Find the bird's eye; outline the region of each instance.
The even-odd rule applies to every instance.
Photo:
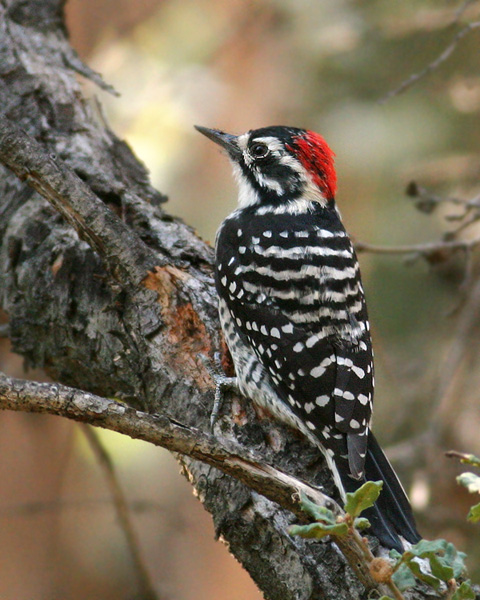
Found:
[[[262,143],[254,143],[250,148],[250,152],[251,156],[257,159],[266,157],[268,155],[269,151],[269,150],[268,146]]]

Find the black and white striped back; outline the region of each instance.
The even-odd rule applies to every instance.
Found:
[[[253,206],[237,210],[223,222],[217,237],[216,283],[221,300],[222,322],[243,393],[269,409],[282,419],[300,429],[338,461],[348,461],[349,472],[356,478],[362,476],[366,450],[367,432],[371,416],[373,389],[373,366],[368,321],[358,264],[354,251],[334,206],[310,202],[268,210]]]

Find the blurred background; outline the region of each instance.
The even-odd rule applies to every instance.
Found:
[[[433,212],[420,211],[404,191],[412,180],[442,196],[480,200],[480,30],[470,32],[460,40],[447,60],[405,92],[382,102],[392,90],[436,59],[466,24],[480,19],[479,0],[405,0],[398,2],[355,0],[69,0],[66,7],[72,44],[81,56],[122,94],[117,99],[85,83],[85,94],[99,98],[112,129],[128,142],[150,171],[153,183],[170,198],[167,209],[195,227],[201,236],[213,242],[217,225],[235,205],[236,191],[227,161],[216,147],[192,129],[195,123],[236,133],[274,123],[304,127],[323,133],[336,153],[339,182],[338,200],[347,228],[356,240],[384,246],[416,244],[436,240],[459,225],[450,215],[461,213],[461,206],[441,203]],[[475,251],[467,267],[462,253],[450,257],[440,252],[426,260],[406,261],[403,255],[362,253],[360,257],[373,331],[377,376],[375,430],[411,496],[422,534],[429,538],[445,537],[468,554],[472,578],[480,581],[479,526],[465,522],[469,506],[479,500],[455,483],[455,476],[464,469],[443,454],[451,448],[480,455],[480,296]],[[0,413],[0,595],[1,599],[128,599],[141,598],[130,554],[114,511],[102,471],[79,427],[55,417]],[[101,432],[128,498],[144,561],[160,599],[193,600],[198,599],[260,600],[261,594],[220,542],[215,542],[212,524],[169,453],[107,432]],[[0,369],[8,374],[42,380],[46,375],[37,371],[24,372],[21,358],[10,354],[7,342],[0,341]],[[480,235],[474,225],[461,234],[467,239]]]

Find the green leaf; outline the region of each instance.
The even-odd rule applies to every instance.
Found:
[[[409,568],[406,564],[403,564],[393,573],[392,578],[397,587],[402,591],[415,586],[415,578]]]
[[[383,596],[378,599],[380,600],[394,600],[391,597],[383,595]]]
[[[440,581],[446,582],[457,574],[459,575],[463,572],[465,568],[463,560],[465,556],[463,553],[458,553],[454,545],[442,539],[435,540],[422,540],[412,547],[404,554],[403,559],[417,578],[434,588],[438,589]],[[415,558],[429,559],[431,575],[423,572],[417,562],[412,559]]]
[[[334,526],[336,523],[335,517],[332,511],[322,506],[316,504],[312,501],[302,492],[300,499],[300,505],[302,510],[312,518],[317,521],[325,522]]]
[[[436,590],[438,590],[441,582],[438,578],[431,575],[423,572],[418,562],[413,560],[408,563],[408,567],[411,571],[417,578]]]
[[[473,523],[476,523],[480,521],[480,503],[471,507],[467,517],[467,520]]]
[[[346,496],[345,511],[354,518],[359,516],[364,510],[372,506],[378,498],[383,486],[383,481],[372,482],[374,481],[368,481],[353,493],[347,493]]]
[[[463,552],[458,552],[456,548],[453,543],[448,543],[445,552],[443,559],[446,563],[452,567],[453,571],[453,577],[457,579],[466,573],[465,559],[467,555]]]
[[[398,562],[399,559],[402,559],[402,554],[400,554],[397,550],[393,549],[391,549],[389,555],[390,558]]]
[[[480,468],[480,458],[479,458],[472,454],[461,454],[461,459],[460,457],[461,462],[465,464],[469,464]]]
[[[447,548],[447,542],[443,539],[439,539],[435,540],[422,540],[415,545],[410,548],[405,554],[413,556],[420,558],[426,558],[433,554],[438,553],[444,554]]]
[[[460,475],[456,478],[457,482],[467,488],[469,492],[474,493],[480,493],[480,477],[473,473],[465,472]]]
[[[371,523],[368,519],[361,517],[359,517],[354,519],[354,527],[359,530],[362,530],[371,527]]]
[[[453,578],[454,574],[453,568],[443,557],[439,557],[435,555],[431,555],[429,559],[432,575],[442,581],[446,582]]]
[[[328,525],[321,523],[314,523],[307,525],[295,525],[290,527],[289,532],[290,535],[297,535],[304,538],[308,538],[321,539],[328,535],[343,536],[348,533],[348,525],[345,523],[340,523],[332,525]]]
[[[464,581],[460,586],[455,592],[453,596],[452,595],[452,600],[475,600],[475,594],[470,585],[470,581]]]

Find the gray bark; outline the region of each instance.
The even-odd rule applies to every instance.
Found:
[[[9,333],[14,351],[22,355],[27,365],[43,367],[55,381],[103,396],[120,398],[134,409],[158,414],[192,429],[207,432],[213,397],[211,380],[197,354],[211,355],[221,344],[212,275],[212,249],[179,220],[168,215],[163,204],[166,198],[150,185],[147,172],[124,141],[120,141],[84,99],[76,77],[78,72],[105,87],[99,76],[83,65],[68,44],[63,18],[63,0],[0,0],[0,105],[5,116],[38,143],[18,135],[4,123],[1,161],[10,168],[0,166],[0,304],[9,316]],[[290,537],[286,529],[295,519],[294,515],[231,476],[206,463],[184,455],[177,457],[213,520],[217,535],[222,537],[268,599],[276,600],[329,598],[354,600],[367,597],[367,591],[331,542],[313,543]],[[330,478],[317,451],[277,424],[260,421],[246,402],[247,424],[237,425],[227,404],[214,431],[219,440],[232,441],[288,474],[321,487],[334,496]]]

